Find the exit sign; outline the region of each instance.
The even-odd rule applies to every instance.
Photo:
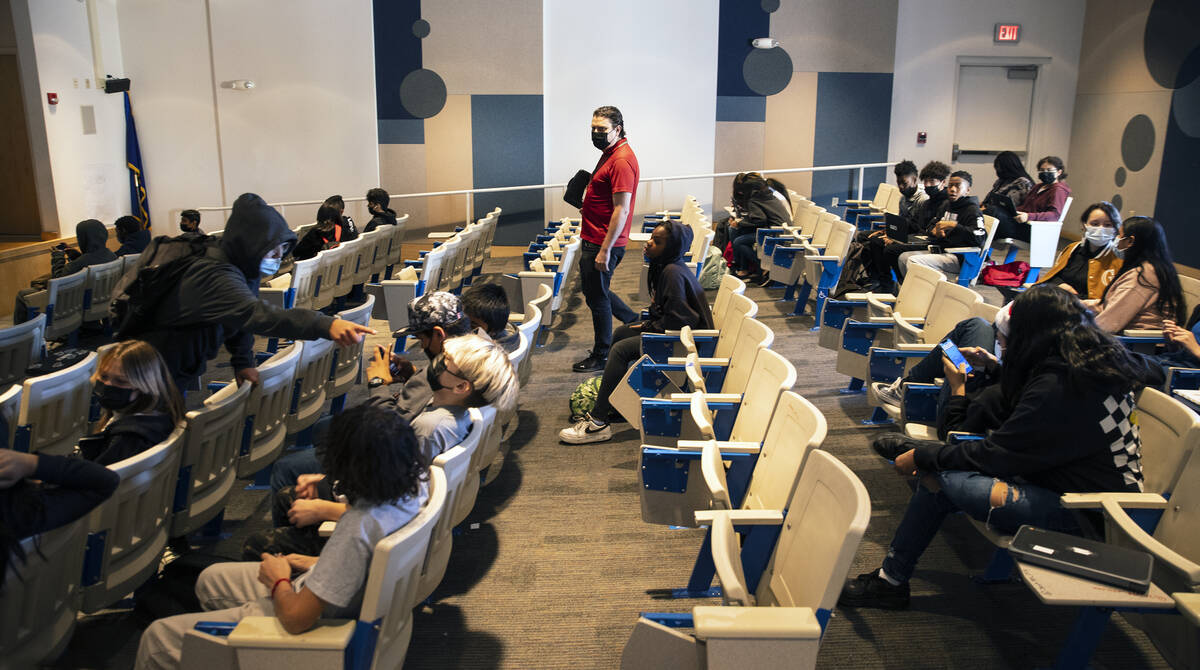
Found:
[[[997,23],[994,27],[994,42],[999,43],[1015,43],[1019,42],[1020,34],[1020,24]]]

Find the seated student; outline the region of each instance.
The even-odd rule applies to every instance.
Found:
[[[1121,232],[1122,220],[1119,211],[1110,202],[1102,201],[1088,206],[1083,212],[1081,219],[1083,226],[1083,239],[1064,248],[1053,265],[1036,283],[1056,285],[1077,295],[1082,299],[1099,298],[1120,269],[1123,262],[1117,254],[1114,241]]]
[[[382,225],[397,225],[397,213],[388,207],[390,197],[387,191],[381,188],[371,188],[366,194],[366,198],[368,210],[373,216],[362,232],[370,232]]]
[[[37,278],[31,284],[31,288],[19,290],[16,296],[13,315],[14,324],[24,323],[29,317],[29,307],[37,303],[36,298],[29,297],[44,290],[47,278],[57,278],[69,276],[91,265],[96,265],[116,260],[117,256],[107,248],[108,232],[104,225],[96,219],[88,219],[77,223],[75,231],[79,250],[71,249],[64,242],[51,249],[51,271],[49,275]]]
[[[359,233],[355,223],[351,217],[345,215],[345,202],[341,195],[334,195],[327,198],[323,204],[329,206],[335,207],[338,211],[338,222],[339,226],[338,237],[338,242],[343,242],[350,241],[357,238]]]
[[[82,457],[103,465],[111,465],[137,454],[163,441],[185,418],[183,402],[158,351],[147,343],[139,340],[129,340],[117,343],[102,353],[92,378],[94,398],[102,410],[98,425],[102,432],[80,439],[78,446]]]
[[[994,160],[993,164],[997,177],[991,189],[984,198],[981,206],[984,213],[993,216],[998,216],[994,211],[1002,212],[1011,218],[1035,184],[1026,171],[1019,157],[1013,151],[1001,151]]]
[[[115,492],[120,480],[118,474],[101,465],[73,457],[26,453],[0,447],[0,584],[2,584],[11,558],[23,563],[26,557],[19,544],[24,539],[66,525],[82,517],[106,500]]]
[[[426,501],[429,460],[422,453],[410,425],[396,413],[372,403],[347,409],[334,418],[323,459],[324,469],[348,503],[333,533],[318,556],[295,554],[281,555],[261,554],[261,562],[220,563],[206,568],[197,579],[196,594],[206,611],[158,619],[141,636],[135,668],[175,668],[180,664],[184,635],[199,621],[237,622],[248,616],[276,616],[284,629],[293,635],[309,630],[320,617],[354,619],[358,616],[376,543],[411,522]]]
[[[1157,362],[1163,367],[1164,377],[1170,367],[1200,368],[1200,305],[1193,312],[1186,327],[1182,327],[1172,320],[1164,320],[1164,336],[1168,343],[1169,350],[1154,357]]]
[[[973,179],[967,171],[956,171],[949,176],[946,189],[949,199],[946,210],[930,232],[930,242],[943,248],[968,247],[979,247],[986,239],[983,217],[976,198],[969,195]],[[898,258],[897,265],[902,276],[906,273],[908,263],[914,263],[935,269],[956,276],[961,268],[961,257],[956,254],[947,252],[935,253],[917,250],[903,253]]]
[[[341,229],[338,223],[341,217],[337,208],[330,205],[322,205],[319,209],[317,214],[316,225],[306,231],[293,250],[292,255],[295,260],[305,260],[316,257],[321,251],[335,247],[341,240]]]
[[[474,284],[462,293],[462,306],[476,332],[484,335],[501,346],[510,354],[520,347],[520,333],[514,325],[509,322],[510,308],[506,293],[503,287],[494,283]]]
[[[122,216],[115,221],[116,237],[121,246],[114,252],[117,257],[132,254],[140,254],[150,242],[151,237],[150,232],[143,227],[140,220],[132,216]]]
[[[756,231],[760,228],[792,223],[791,209],[788,203],[785,189],[781,200],[763,176],[754,172],[738,174],[734,179],[732,201],[736,216],[730,220],[730,237],[733,249],[733,268],[737,276],[744,279],[756,275],[757,259],[755,253]]]
[[[865,271],[866,258],[871,254],[864,248],[870,245],[881,246],[889,242],[885,228],[877,230],[864,230],[857,232],[847,254],[847,258],[835,295],[861,290],[871,278]],[[912,161],[905,159],[897,163],[893,168],[897,186],[902,196],[898,207],[897,216],[907,220],[914,215],[919,205],[928,198],[924,190],[918,187],[918,169]]]
[[[1179,323],[1186,318],[1182,288],[1168,247],[1165,230],[1155,219],[1138,216],[1125,221],[1121,235],[1115,242],[1116,253],[1124,262],[1100,296],[1083,302],[1094,313],[1097,325],[1111,333],[1120,333],[1127,329],[1162,329],[1165,318]]]
[[[927,197],[912,211],[908,221],[909,234],[929,235],[936,223],[940,221],[949,203],[949,197],[946,191],[946,183],[950,173],[949,166],[939,161],[931,161],[921,168],[919,176]],[[893,274],[899,278],[901,271],[897,265],[901,254],[910,251],[927,250],[928,243],[909,243],[891,239],[884,235],[875,238],[864,248],[863,257],[864,269],[870,278],[868,289],[879,292],[891,292],[894,288]]]
[[[203,233],[200,229],[201,215],[197,210],[191,209],[186,209],[181,212],[179,223],[179,228],[182,233]]]
[[[1004,533],[1013,533],[1022,523],[1064,532],[1081,532],[1073,512],[1062,507],[1058,499],[1064,492],[1141,491],[1140,442],[1136,429],[1127,419],[1134,410],[1134,394],[1144,383],[1144,363],[1095,323],[1078,298],[1056,287],[1043,285],[1027,290],[1013,303],[1006,356],[1000,371],[1000,390],[1010,413],[982,440],[951,444],[929,441],[900,442],[879,450],[903,476],[919,475],[920,479],[880,568],[846,581],[838,606],[902,609],[909,605],[909,581],[920,557],[947,515],[960,510]],[[964,392],[956,379],[955,393]]]
[[[519,385],[506,353],[497,344],[477,335],[469,334],[447,340],[442,352],[433,359],[425,373],[433,394],[426,407],[410,422],[422,453],[431,463],[440,454],[460,443],[472,427],[468,408],[492,405],[501,413],[515,407]],[[318,467],[297,477],[295,490],[282,489],[273,500],[273,512],[277,527],[270,531],[252,534],[243,545],[243,557],[252,558],[264,552],[279,553],[317,551],[324,542],[315,532],[322,521],[337,521],[347,507],[333,498],[332,493],[324,484],[326,472]],[[386,408],[386,403],[372,398],[371,403]]]
[[[1063,181],[1067,175],[1062,159],[1056,156],[1046,156],[1038,161],[1038,177],[1041,184],[1034,188],[1016,208],[1016,215],[1010,217],[1007,212],[997,208],[987,212],[998,219],[995,239],[1012,238],[1028,242],[1032,233],[1028,221],[1057,221],[1061,218],[1066,199],[1071,193],[1070,187]]]
[[[651,301],[648,320],[618,328],[613,335],[614,346],[610,351],[594,407],[585,419],[559,432],[559,439],[572,445],[610,440],[612,433],[609,423],[612,418],[609,397],[625,375],[629,366],[641,356],[640,337],[642,333],[659,333],[688,326],[697,329],[713,328],[712,315],[703,290],[692,271],[683,262],[683,254],[690,247],[692,236],[691,228],[677,221],[666,221],[655,227],[643,253],[650,261],[648,284],[651,288]]]

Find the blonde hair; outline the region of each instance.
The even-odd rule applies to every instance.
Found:
[[[138,396],[125,412],[131,414],[153,411],[166,412],[177,426],[186,418],[183,401],[172,380],[165,363],[157,350],[145,341],[129,340],[116,343],[102,352],[92,379],[96,382],[100,373],[115,362],[119,364],[122,374],[138,392]],[[105,420],[111,415],[106,409],[101,420]]]
[[[472,406],[493,405],[499,413],[515,409],[519,387],[516,374],[505,350],[500,346],[473,333],[448,339],[443,344],[445,358],[455,364],[459,369],[457,376],[471,383],[473,391],[466,404]]]

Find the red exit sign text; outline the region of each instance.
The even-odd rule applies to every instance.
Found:
[[[994,27],[994,42],[1001,43],[1018,43],[1020,35],[1020,24],[1015,24],[997,23]]]

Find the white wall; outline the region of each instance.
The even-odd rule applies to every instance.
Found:
[[[75,224],[83,219],[96,218],[110,224],[118,216],[129,213],[129,194],[125,155],[123,95],[102,93],[104,88],[96,89],[86,6],[81,0],[27,0],[37,69],[60,231],[64,236],[73,236]],[[115,0],[97,0],[106,73],[119,77],[123,70]],[[84,135],[81,116],[81,106],[94,106],[96,135]],[[46,103],[46,92],[58,92],[59,104],[53,107]]]
[[[953,140],[955,92],[958,56],[1051,58],[1051,62],[1043,67],[1037,82],[1030,145],[1031,161],[1048,154],[1061,156],[1070,166],[1069,149],[1085,7],[1085,0],[1008,0],[996,3],[990,0],[901,0],[898,13],[889,156],[910,159],[920,165],[931,160],[950,161]],[[1013,22],[1021,24],[1021,41],[1016,45],[997,45],[991,40],[994,23]],[[919,131],[928,132],[928,143],[921,147],[915,142]],[[989,185],[994,176],[990,173],[976,180]]]
[[[601,154],[590,144],[590,112],[605,103],[620,108],[626,121],[628,140],[638,158],[642,178],[710,172],[714,163],[718,0],[663,0],[651,3],[628,0],[610,0],[601,6],[569,0],[545,0],[543,7],[545,146],[545,179],[550,183],[567,181],[578,169],[592,170]],[[695,195],[707,209],[712,203],[712,180],[669,184],[665,194],[643,188],[638,193],[637,211],[660,209],[662,195],[669,209],[678,209],[685,194]],[[561,192],[547,197],[548,216],[579,215],[561,201]]]

